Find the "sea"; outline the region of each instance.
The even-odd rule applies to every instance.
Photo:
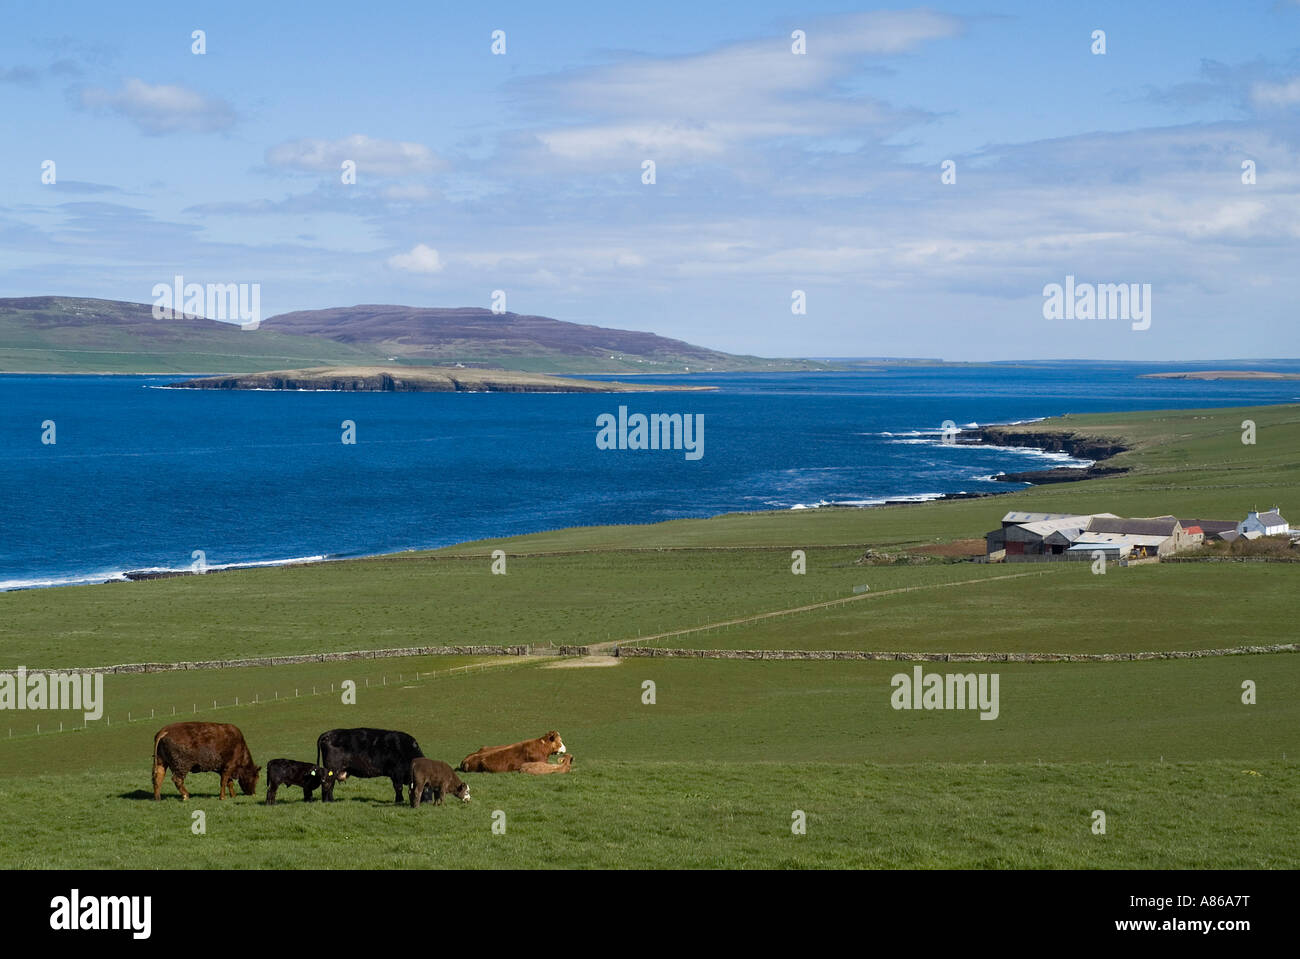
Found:
[[[898,366],[878,371],[703,374],[653,377],[654,382],[716,385],[716,392],[601,394],[235,392],[162,389],[174,376],[0,375],[0,591],[125,579],[127,572],[180,570],[366,556],[581,525],[637,524],[742,511],[853,507],[1020,487],[993,480],[996,473],[1088,464],[1065,456],[1027,449],[949,445],[941,441],[945,422],[962,427],[1023,422],[1067,413],[1276,404],[1300,401],[1300,381],[1205,381],[1142,379],[1140,373],[1170,371],[1168,364],[1074,362],[966,366]],[[701,456],[682,449],[599,449],[596,441],[601,414],[617,417],[621,405],[627,414],[681,414],[703,424]],[[1270,365],[1270,369],[1300,373],[1300,361]],[[1178,364],[1177,369],[1215,369],[1223,364]]]

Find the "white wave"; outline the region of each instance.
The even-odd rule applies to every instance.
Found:
[[[884,505],[888,503],[921,503],[943,498],[949,494],[934,492],[935,493],[908,494],[868,499],[851,499],[828,501],[824,500],[811,504],[798,503],[793,505],[788,509],[812,509],[829,506],[846,507],[864,507]]]
[[[126,577],[122,573],[114,572],[61,577],[0,580],[0,592],[28,589],[78,585],[85,585],[117,581],[125,581]]]
[[[127,573],[136,574],[144,573],[155,574],[194,574],[192,564],[181,567],[153,566],[93,573],[25,579],[0,580],[0,592],[28,589],[128,581]],[[316,563],[328,561],[325,554],[260,561],[250,561],[222,564],[207,564],[207,572]]]

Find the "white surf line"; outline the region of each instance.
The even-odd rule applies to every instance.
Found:
[[[1056,568],[1031,572],[980,578],[947,583],[941,583],[902,587],[876,592],[869,592],[808,605],[763,613],[741,618],[661,633],[630,640],[589,644],[588,648],[594,651],[623,646],[628,646],[668,637],[683,635],[729,626],[755,622],[766,619],[827,608],[866,599],[915,591],[990,582],[1002,581],[1030,576],[1046,575],[1057,571]]]

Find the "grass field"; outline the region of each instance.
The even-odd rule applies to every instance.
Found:
[[[420,809],[393,808],[388,781],[355,780],[338,787],[334,806],[305,805],[288,790],[273,808],[249,797],[218,802],[214,773],[190,776],[191,803],[181,804],[169,780],[161,804],[149,799],[151,734],[171,717],[7,740],[0,784],[0,829],[15,866],[370,867],[630,866],[1293,867],[1300,863],[1300,840],[1292,828],[1300,722],[1300,657],[1268,655],[1191,661],[1089,664],[1000,664],[1000,718],[983,722],[974,711],[895,711],[889,704],[891,674],[908,667],[890,663],[629,661],[611,668],[549,668],[535,661],[470,673],[364,687],[354,663],[312,666],[311,680],[358,680],[358,705],[344,707],[334,695],[247,706],[253,694],[308,684],[300,666],[228,671],[222,678],[227,697],[242,683],[244,705],[198,715],[240,725],[259,764],[277,756],[311,759],[317,733],[333,726],[379,723],[413,732],[427,754],[454,763],[477,746],[560,729],[576,761],[567,777],[471,776],[472,804]],[[109,677],[107,691],[114,713],[193,697],[194,675]],[[1259,704],[1239,703],[1243,678],[1259,682]],[[807,813],[808,835],[795,837],[789,828],[794,810]],[[206,837],[188,830],[195,808],[208,814]],[[1107,835],[1090,832],[1094,809],[1107,812]],[[506,813],[506,836],[490,831],[495,810]],[[642,703],[644,681],[656,683],[656,703]],[[437,668],[441,657],[402,665]]]
[[[1103,663],[925,665],[926,672],[985,672],[999,675],[999,718],[984,722],[975,711],[893,710],[890,678],[912,664],[850,661],[732,661],[624,658],[605,668],[560,667],[536,656],[489,662],[444,656],[107,676],[107,718],[84,730],[52,732],[60,713],[0,713],[0,838],[11,866],[362,867],[619,867],[1300,868],[1293,804],[1300,784],[1300,655],[1265,655]],[[1292,407],[1069,418],[1069,425],[1126,441],[1129,474],[988,498],[885,509],[803,511],[559,532],[371,560],[0,595],[0,668],[216,659],[403,646],[644,642],[692,648],[874,649],[941,652],[1115,652],[1207,648],[1296,641],[1300,564],[1165,564],[1091,572],[1090,564],[986,565],[933,558],[884,566],[858,563],[866,549],[906,557],[908,548],[982,535],[1010,508],[1236,518],[1257,506],[1300,504],[1300,408]],[[217,802],[215,774],[192,775],[193,802],[153,802],[148,788],[152,734],[180,717],[238,723],[257,758],[313,758],[316,735],[334,726],[374,725],[411,731],[428,755],[454,763],[476,747],[560,731],[577,760],[569,776],[473,776],[471,806],[395,809],[387,781],[350,781],[330,808],[285,795],[275,809],[249,797]],[[491,549],[509,552],[507,576],[490,574]],[[1258,444],[1240,444],[1240,422],[1256,420]],[[343,705],[337,685],[355,681],[358,705]],[[190,832],[192,810],[207,812],[207,835]],[[793,549],[807,550],[807,573],[791,574]],[[794,811],[807,813],[807,835],[791,834]],[[1106,835],[1091,832],[1093,810],[1107,813]],[[1242,704],[1244,681],[1257,684],[1258,703]],[[506,834],[491,832],[494,811],[506,814]],[[642,703],[644,681],[655,683],[655,704]]]

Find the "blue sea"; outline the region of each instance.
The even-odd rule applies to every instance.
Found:
[[[992,474],[1073,464],[1066,458],[1032,451],[943,445],[938,434],[945,420],[961,426],[1028,421],[1065,413],[1300,402],[1300,382],[1209,382],[1139,379],[1138,374],[1171,367],[1105,363],[1047,363],[1024,366],[893,368],[884,372],[728,374],[654,378],[656,382],[710,383],[721,387],[716,393],[592,395],[219,392],[158,389],[182,377],[0,375],[0,590],[118,579],[128,570],[189,568],[200,550],[208,567],[376,554],[577,525],[639,523],[750,510],[791,509],[1008,489]],[[595,441],[599,414],[700,413],[704,424],[702,457],[690,461],[682,450],[599,450]],[[355,445],[342,443],[344,420],[355,422]],[[42,444],[45,421],[53,421],[56,443]],[[1177,369],[1222,368],[1187,363]],[[1271,368],[1298,372],[1295,362]]]

